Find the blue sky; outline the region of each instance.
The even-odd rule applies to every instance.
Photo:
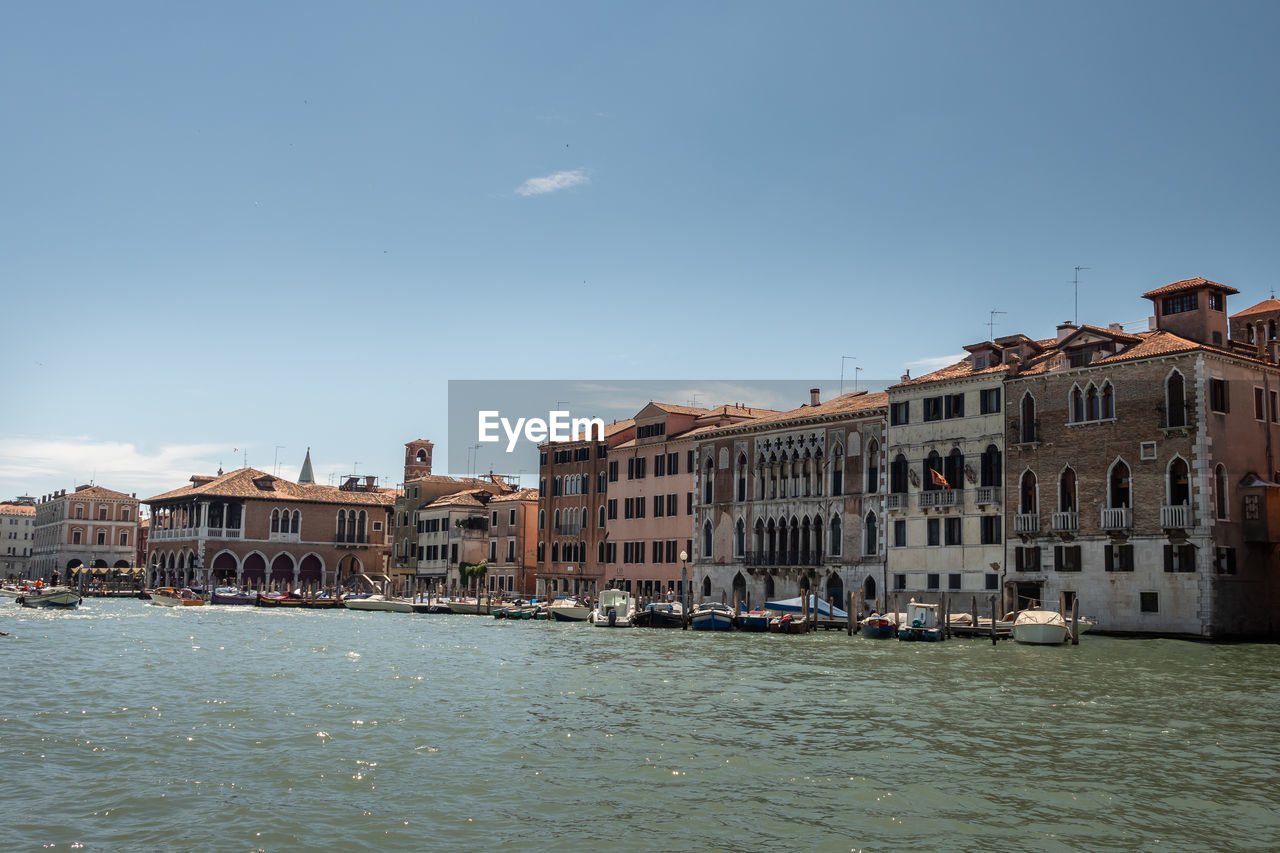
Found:
[[[191,473],[248,463],[293,477],[309,444],[319,477],[354,469],[398,481],[404,440],[444,437],[447,379],[837,376],[842,355],[854,355],[865,379],[921,370],[987,335],[988,311],[1002,310],[996,332],[1043,335],[1072,314],[1072,267],[1081,264],[1080,320],[1140,324],[1149,312],[1142,290],[1198,274],[1239,287],[1231,311],[1266,298],[1280,277],[1276,7],[1273,3],[896,3],[180,4],[9,4],[0,31],[0,103],[5,117],[0,176],[0,259],[7,366],[0,431],[0,496],[43,493],[87,481],[147,494],[178,486]]]

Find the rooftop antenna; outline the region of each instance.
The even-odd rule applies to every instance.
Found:
[[[275,447],[275,458],[273,464],[273,476],[279,476],[279,449],[285,449],[285,446],[277,445]]]
[[[1079,272],[1083,270],[1091,270],[1091,267],[1077,265],[1075,268],[1075,276],[1073,281],[1075,292],[1075,316],[1074,325],[1079,326],[1078,313],[1078,284]]]
[[[989,328],[989,333],[988,340],[994,341],[994,335],[993,331],[995,323],[994,318],[996,314],[1004,314],[1008,312],[996,310],[991,310],[989,313],[989,320],[988,324]]]
[[[856,357],[844,355],[846,356],[841,356],[841,367],[840,390],[840,395],[843,395],[844,369],[846,360],[856,360]],[[855,391],[856,389],[856,370],[861,368],[855,368]]]

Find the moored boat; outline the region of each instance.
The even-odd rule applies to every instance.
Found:
[[[214,587],[211,593],[210,604],[217,605],[246,605],[251,606],[256,603],[257,595],[249,591],[243,591],[236,587],[228,586]]]
[[[802,634],[809,631],[809,620],[791,613],[784,613],[770,618],[768,630],[773,633],[794,634]]]
[[[743,605],[734,619],[734,627],[739,630],[761,632],[768,631],[770,621],[774,614],[767,610],[761,609],[749,610]]]
[[[690,629],[695,630],[730,630],[733,624],[734,614],[732,609],[729,605],[719,602],[704,602],[695,606],[690,612]]]
[[[808,617],[831,620],[844,620],[848,618],[848,614],[843,609],[836,607],[812,594],[808,594]],[[763,605],[764,609],[779,614],[801,615],[804,611],[804,601],[803,597],[798,596],[794,598],[776,601],[768,601]]]
[[[15,602],[25,607],[36,608],[54,608],[69,609],[77,607],[81,601],[81,597],[77,590],[64,586],[49,586],[39,585],[24,590],[15,598]]]
[[[159,587],[152,591],[151,600],[153,605],[177,607],[202,606],[206,604],[205,600],[190,588]]]
[[[859,622],[861,633],[865,636],[872,639],[891,639],[896,635],[897,627],[897,621],[886,614],[872,613]]]
[[[682,628],[684,623],[684,615],[683,608],[680,602],[652,602],[637,611],[633,620],[636,627],[653,628]]]
[[[1065,642],[1069,634],[1069,627],[1061,614],[1056,611],[1034,609],[1019,612],[1013,624],[1012,637],[1017,643],[1039,645],[1059,645]]]
[[[360,598],[345,598],[342,602],[345,607],[352,610],[413,613],[413,602],[407,599],[384,596],[379,594],[375,594]]]
[[[943,630],[939,620],[939,605],[919,603],[913,600],[908,603],[908,608],[904,618],[897,626],[897,638],[902,641],[938,641],[943,639]]]
[[[589,620],[593,625],[601,627],[633,627],[636,610],[634,600],[628,591],[617,589],[606,589],[600,593],[598,606],[590,615]]]
[[[575,597],[562,597],[554,600],[547,610],[555,621],[574,622],[587,621],[592,609]]]

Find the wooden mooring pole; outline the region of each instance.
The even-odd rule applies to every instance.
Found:
[[[1072,645],[1078,645],[1079,637],[1078,623],[1079,617],[1079,602],[1078,595],[1073,597],[1071,615],[1071,641]]]
[[[990,636],[993,646],[996,645],[998,639],[996,626],[997,616],[997,608],[996,595],[990,596],[991,614],[991,623]]]
[[[847,636],[852,636],[854,632],[855,620],[854,604],[855,598],[855,594],[852,589],[847,593],[846,612],[846,624]]]

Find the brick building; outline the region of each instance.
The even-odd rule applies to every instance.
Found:
[[[65,490],[44,497],[37,503],[34,521],[34,543],[29,564],[31,577],[49,579],[56,571],[64,581],[72,570],[82,567],[95,568],[127,568],[134,564],[139,502],[135,496],[94,485],[82,485],[69,493]]]
[[[376,486],[376,477],[348,477],[340,487],[295,483],[249,467],[223,474],[191,476],[190,484],[146,500],[151,509],[147,581],[149,585],[230,582],[255,587],[334,587],[356,575],[384,575],[391,549],[389,535],[395,491]]]
[[[488,534],[489,538],[487,560],[487,584],[491,593],[499,592],[520,597],[531,597],[536,593],[537,561],[539,492],[535,489],[525,488],[514,492],[494,496],[489,502],[487,508],[490,514]]]
[[[1228,322],[1226,302],[1236,289],[1197,277],[1145,292],[1155,308],[1150,330],[1131,334],[1118,327],[1060,325],[1057,336],[1019,353],[1005,351],[1008,462],[1004,481],[1009,601],[1041,600],[1053,608],[1078,596],[1082,613],[1098,616],[1102,629],[1211,637],[1275,632],[1280,601],[1274,544],[1280,532],[1249,528],[1260,502],[1278,512],[1274,448],[1280,437],[1280,376],[1273,337],[1266,312],[1245,312]]]
[[[807,405],[700,432],[695,442],[695,481],[691,600],[748,601],[755,606],[767,600],[797,596],[805,589],[843,605],[846,590],[857,589],[873,600],[883,585],[883,517],[884,425],[888,397],[883,393],[854,392],[822,402],[815,388]]]

